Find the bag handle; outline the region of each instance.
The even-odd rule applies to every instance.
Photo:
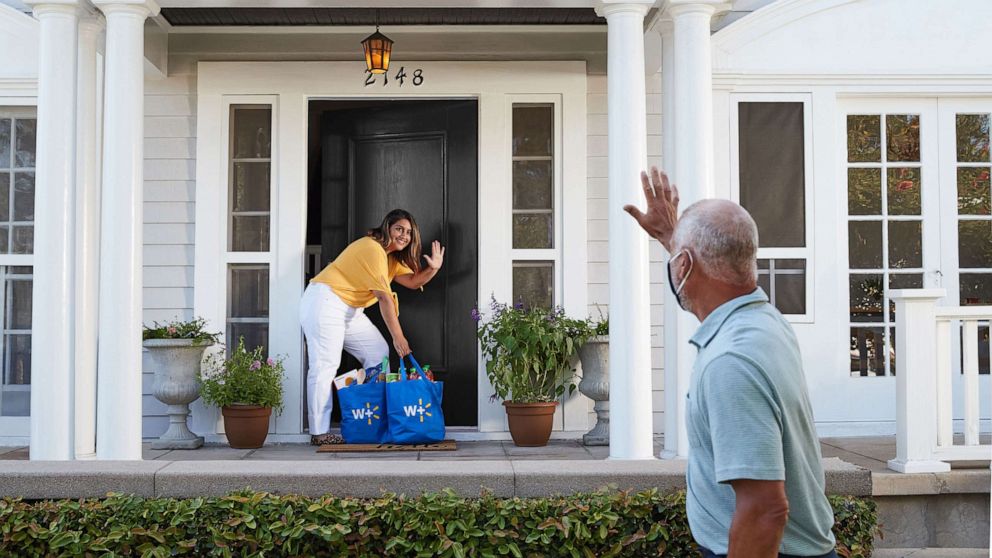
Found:
[[[413,368],[418,372],[419,378],[426,381],[425,373],[411,352],[408,356]],[[407,381],[407,370],[405,362],[405,357],[400,357],[399,372],[400,381]]]

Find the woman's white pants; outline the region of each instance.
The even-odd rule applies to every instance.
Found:
[[[363,308],[353,308],[341,300],[328,285],[320,283],[310,283],[306,288],[300,304],[300,321],[306,340],[308,353],[307,398],[309,417],[309,430],[312,435],[325,434],[329,429],[333,406],[332,384],[340,365],[342,349],[357,358],[366,369],[380,363],[389,353],[389,348],[381,333],[365,314]]]

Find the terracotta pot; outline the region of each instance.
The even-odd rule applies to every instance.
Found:
[[[523,447],[539,447],[547,445],[553,426],[553,415],[559,402],[542,403],[516,403],[506,400],[503,404],[507,414],[510,433],[515,445]]]
[[[247,405],[236,405],[222,407],[225,431],[229,444],[233,448],[246,449],[262,448],[267,435],[272,407],[266,407]]]

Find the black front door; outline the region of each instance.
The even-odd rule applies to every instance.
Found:
[[[438,239],[446,248],[444,265],[436,277],[421,291],[412,291],[394,283],[400,302],[400,323],[420,364],[430,364],[437,378],[446,382],[443,407],[448,426],[474,426],[477,422],[477,344],[471,310],[477,299],[477,101],[392,101],[363,107],[324,111],[320,119],[321,157],[321,227],[322,265],[330,262],[350,243],[380,223],[386,212],[399,207],[412,213],[420,228],[424,253],[429,252],[431,242]],[[391,339],[376,305],[366,312],[389,342]],[[342,372],[359,364],[348,355],[342,365]],[[396,367],[397,355],[391,350],[391,363]]]

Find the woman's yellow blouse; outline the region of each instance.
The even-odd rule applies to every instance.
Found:
[[[399,306],[397,296],[391,289],[391,281],[398,275],[413,274],[412,270],[401,262],[389,256],[379,242],[370,237],[365,237],[352,243],[314,278],[309,282],[326,284],[348,305],[357,308],[366,308],[377,302],[373,291],[389,292],[393,298],[397,313],[399,315]]]

